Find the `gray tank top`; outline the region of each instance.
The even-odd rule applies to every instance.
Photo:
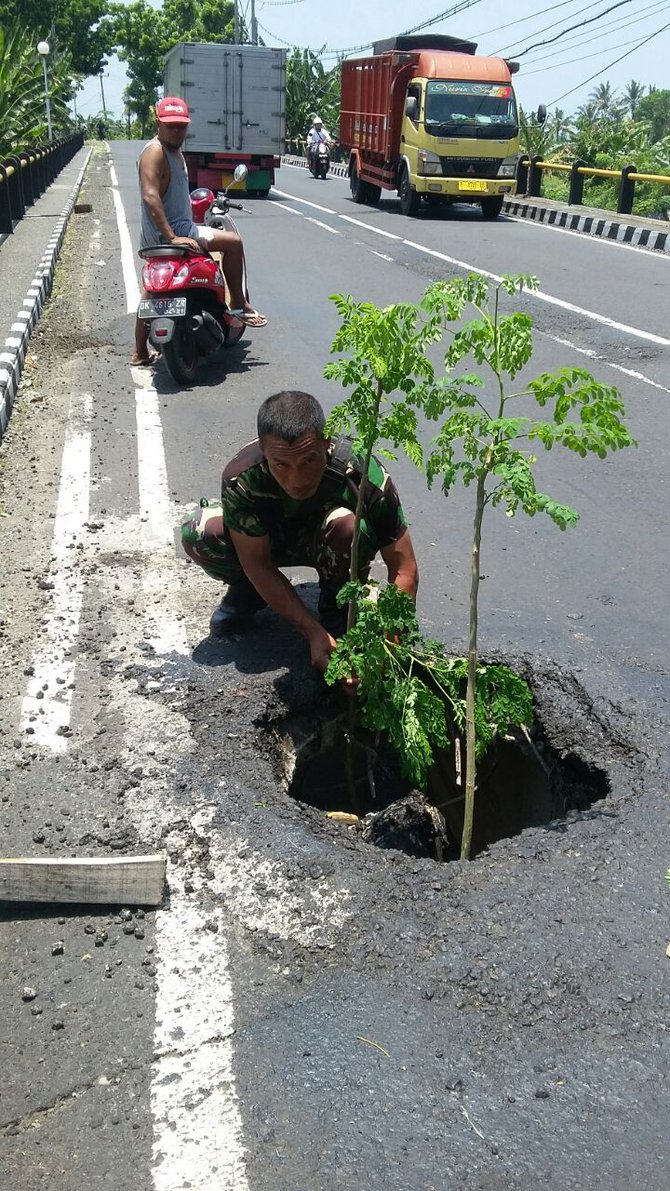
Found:
[[[181,236],[193,236],[194,226],[191,216],[187,170],[180,153],[162,146],[163,152],[168,163],[170,172],[170,180],[162,201],[166,217],[175,234]],[[146,204],[141,200],[141,249],[157,246],[163,242],[161,234],[154,224]],[[148,144],[159,143],[157,138]],[[148,145],[142,150],[144,154]]]

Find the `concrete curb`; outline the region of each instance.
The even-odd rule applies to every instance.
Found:
[[[44,303],[50,294],[56,265],[64,237],[91,155],[90,148],[68,199],[55,227],[26,296],[11,328],[12,334],[6,338],[0,354],[0,441],[6,431],[16,398],[28,344],[32,333],[39,320]]]
[[[670,254],[670,232],[627,223],[604,212],[602,216],[582,213],[572,210],[546,206],[524,199],[504,199],[503,211],[507,214],[582,233]],[[340,164],[332,164],[329,172],[336,176],[348,177],[348,168]],[[282,160],[287,164],[307,167],[304,159],[286,155]]]

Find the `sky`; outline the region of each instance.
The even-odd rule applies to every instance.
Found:
[[[530,112],[541,103],[573,113],[600,82],[609,81],[615,91],[621,91],[633,78],[645,86],[670,87],[667,64],[670,59],[670,0],[548,0],[517,0],[505,7],[497,0],[414,0],[410,6],[406,0],[335,0],[255,0],[259,34],[267,45],[308,48],[323,52],[326,64],[335,64],[335,50],[346,50],[349,57],[366,54],[363,42],[394,36],[459,6],[460,12],[425,26],[425,32],[459,35],[478,42],[478,52],[518,59],[521,68],[515,78],[515,89],[521,105]],[[102,79],[107,109],[119,117],[123,114],[123,88],[126,82],[123,64],[112,58]],[[100,79],[87,79],[77,98],[77,109],[87,116],[101,110]],[[577,24],[581,26],[550,44],[536,45]],[[239,0],[241,11],[249,17],[252,0]]]

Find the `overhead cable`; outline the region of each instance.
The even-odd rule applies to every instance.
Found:
[[[524,56],[532,50],[545,45],[551,44],[564,36],[568,33],[597,21],[609,13],[620,7],[631,3],[631,0],[617,0],[617,2],[609,8],[575,25],[566,28],[558,32],[554,36],[543,41],[534,43],[520,51],[513,51],[515,57],[519,58]]]
[[[636,44],[630,51],[614,60],[602,69],[550,102],[549,106],[553,106],[568,96],[572,94],[603,74],[635,52],[644,45],[670,28],[670,21],[668,23]]]

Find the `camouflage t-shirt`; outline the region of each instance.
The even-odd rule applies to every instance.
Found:
[[[297,501],[287,495],[272,476],[262,455],[259,445],[255,442],[247,446],[227,465],[222,478],[222,503],[224,528],[252,538],[278,534],[284,539],[301,536],[306,529],[316,527],[332,509],[342,507],[355,511],[362,474],[362,460],[350,453],[347,462],[332,464],[333,444],[329,449],[329,462],[315,495],[304,501]],[[363,515],[367,530],[376,540],[379,549],[396,542],[407,524],[395,485],[381,463],[373,456],[371,460],[363,507]]]

